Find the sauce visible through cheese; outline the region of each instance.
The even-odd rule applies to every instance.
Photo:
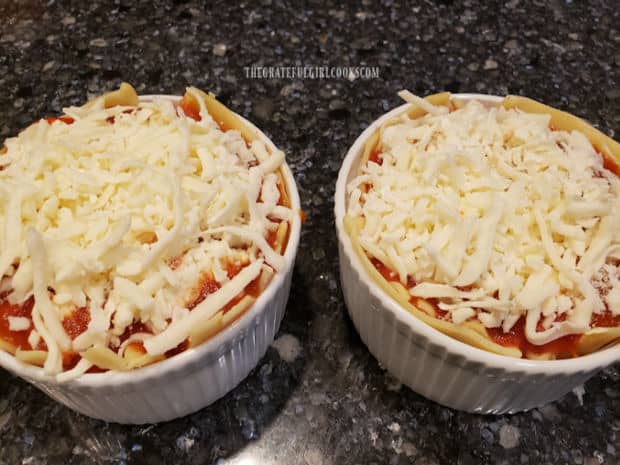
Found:
[[[0,338],[14,346],[23,350],[33,350],[28,341],[28,337],[32,328],[32,318],[31,314],[34,304],[34,300],[31,296],[23,305],[14,305],[9,303],[5,295],[0,296]],[[9,328],[9,317],[22,317],[27,318],[30,322],[30,328],[23,331],[11,331]]]
[[[487,333],[494,342],[505,347],[515,347],[521,350],[522,354],[539,354],[550,353],[554,354],[559,358],[568,358],[577,356],[576,350],[578,342],[582,335],[578,334],[564,336],[543,345],[534,345],[527,340],[525,333],[525,318],[521,317],[508,332],[504,332],[501,328],[486,328]],[[543,329],[539,321],[539,330]]]
[[[438,307],[438,299],[422,299],[411,295],[408,302],[420,310],[428,314],[428,312],[422,308],[421,302],[423,301],[431,307],[433,312],[432,316],[438,319],[446,319],[448,312],[443,310]],[[387,282],[400,282],[396,273],[391,270],[379,260],[372,258],[371,262],[375,268]],[[407,284],[407,288],[411,288],[415,286],[414,280],[409,276]]]
[[[197,121],[201,121],[200,110],[199,106],[195,100],[189,95],[185,95],[181,100],[179,104],[185,115]]]
[[[577,357],[576,348],[582,334],[568,335],[542,345],[536,345],[529,342],[525,335],[525,318],[521,317],[509,331],[505,332],[501,328],[485,328],[491,340],[496,343],[505,347],[515,347],[519,349],[525,354],[529,353],[538,354],[551,353],[556,354],[560,358]],[[598,314],[592,314],[591,327],[613,327],[620,326],[620,315],[614,316],[609,312]],[[371,263],[387,282],[400,282],[395,272],[375,258],[371,258]],[[436,315],[431,315],[438,319],[445,320],[449,312],[440,309],[437,305],[437,299],[422,299],[411,296],[409,302],[419,309],[420,301],[424,300],[433,307]],[[542,320],[538,323],[538,330],[543,331]],[[561,315],[558,321],[564,320],[566,316]],[[407,286],[412,287],[416,284],[409,282]]]
[[[79,307],[74,310],[62,320],[62,325],[65,330],[71,339],[73,340],[87,329],[90,319],[90,313],[87,307]],[[80,355],[72,351],[63,352],[62,358],[63,362],[63,368],[67,370],[73,368],[80,361]]]
[[[81,307],[74,309],[67,317],[66,315],[62,322],[62,325],[69,336],[73,340],[78,336],[84,332],[87,328],[90,321],[90,313],[87,307]]]
[[[620,176],[620,166],[617,161],[608,156],[605,152],[601,151],[598,147],[594,146],[596,150],[601,156],[603,160],[603,164],[604,168],[612,172],[617,176]]]
[[[592,315],[591,326],[592,328],[599,327],[615,327],[620,326],[620,314],[615,316],[610,312],[603,312],[605,313],[595,314]]]
[[[381,148],[375,148],[370,152],[368,160],[369,162],[373,162],[379,165],[382,165],[383,161],[382,153],[380,149]]]
[[[52,124],[58,121],[62,122],[66,124],[72,124],[74,121],[74,119],[68,116],[61,116],[59,117],[44,117],[43,120],[45,120],[48,124]]]

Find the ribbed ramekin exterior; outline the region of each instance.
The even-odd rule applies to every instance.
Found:
[[[511,413],[536,407],[559,398],[591,377],[597,370],[559,375],[529,374],[524,372],[492,368],[480,363],[469,361],[464,357],[434,343],[423,335],[413,331],[409,325],[394,317],[393,313],[385,309],[382,301],[371,292],[364,279],[352,265],[350,257],[339,247],[341,279],[346,305],[353,322],[364,343],[379,362],[385,368],[401,382],[420,394],[443,405],[460,410],[479,413]]]
[[[88,416],[111,422],[137,424],[162,422],[190,414],[219,399],[239,384],[257,364],[273,341],[284,315],[291,283],[292,267],[265,308],[244,331],[240,332],[203,357],[171,369],[165,376],[154,376],[147,380],[117,385],[112,381],[103,386],[92,387],[75,384],[59,384],[55,382],[25,378],[51,397],[72,409]]]
[[[410,107],[405,104],[384,115],[370,125],[357,139],[345,157],[339,174],[335,195],[335,219],[338,238],[341,281],[347,309],[358,332],[370,351],[385,368],[404,384],[420,394],[443,405],[460,410],[478,413],[500,414],[522,411],[559,399],[603,368],[620,360],[620,345],[570,360],[552,361],[530,361],[501,356],[480,350],[459,342],[431,328],[410,314],[386,294],[372,280],[355,254],[348,234],[344,229],[343,219],[346,213],[346,186],[354,174],[366,141],[386,121]],[[474,98],[492,103],[501,101],[500,97],[471,94],[455,94],[455,98],[466,100]]]

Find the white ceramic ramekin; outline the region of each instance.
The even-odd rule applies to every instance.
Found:
[[[357,330],[370,351],[386,369],[407,386],[426,397],[448,407],[471,412],[495,414],[523,411],[556,400],[584,382],[604,367],[620,360],[620,344],[576,359],[549,361],[538,361],[512,358],[487,352],[460,342],[428,326],[408,312],[382,290],[368,275],[354,249],[343,224],[347,206],[346,185],[355,177],[366,141],[384,122],[409,109],[411,105],[405,104],[379,118],[362,133],[350,149],[340,170],[335,193],[335,215],[339,246],[341,282],[348,311]],[[476,99],[495,104],[501,101],[501,97],[472,94],[455,94],[451,98],[461,100]]]
[[[294,262],[300,238],[301,220],[298,214],[293,216],[288,244],[284,255],[285,265],[281,271],[277,272],[271,282],[251,308],[234,323],[204,343],[164,361],[129,372],[109,372],[97,374],[87,374],[71,382],[59,383],[52,377],[44,375],[43,369],[22,363],[6,352],[0,351],[0,366],[31,383],[56,400],[70,408],[85,415],[111,422],[137,424],[162,422],[192,413],[210,404],[225,395],[241,382],[257,364],[273,341],[285,312],[290,288]],[[284,165],[283,170],[287,190],[293,211],[300,209],[300,201],[294,178],[288,166]],[[256,127],[244,119],[246,123],[253,127],[268,146],[275,150],[275,145]],[[177,101],[179,97],[159,96]],[[142,100],[148,100],[153,96],[143,96]]]

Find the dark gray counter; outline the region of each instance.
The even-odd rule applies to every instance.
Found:
[[[524,94],[581,115],[612,135],[620,130],[620,15],[613,1],[497,2],[421,2],[409,8],[393,2],[301,2],[293,8],[278,1],[247,2],[234,6],[225,1],[206,7],[190,2],[57,2],[25,1],[0,5],[0,137],[10,136],[41,115],[58,113],[63,105],[77,104],[126,80],[135,84],[140,93],[181,93],[188,83],[217,93],[224,102],[262,127],[284,151],[296,176],[308,220],[303,231],[291,297],[278,342],[245,382],[219,402],[189,417],[156,426],[131,427],[110,425],[80,416],[51,401],[36,389],[0,370],[0,464],[230,464],[242,465],[421,464],[620,464],[620,372],[616,366],[588,381],[583,390],[545,407],[514,416],[484,417],[461,413],[438,406],[394,382],[367,352],[348,319],[339,287],[332,198],[338,167],[349,145],[369,122],[399,103],[395,92],[405,87],[421,95],[443,90],[503,94]],[[245,66],[378,66],[379,79],[247,79]]]

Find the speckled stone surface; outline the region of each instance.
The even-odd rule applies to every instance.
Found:
[[[25,0],[0,6],[0,138],[8,136],[42,115],[57,114],[64,105],[77,104],[128,79],[142,93],[181,93],[189,83],[215,92],[225,103],[263,128],[284,151],[296,176],[308,220],[303,231],[291,297],[278,341],[246,381],[223,399],[194,415],[161,425],[132,427],[107,424],[81,416],[51,401],[36,389],[0,370],[0,464],[239,464],[307,465],[358,464],[620,464],[620,372],[616,365],[593,378],[580,390],[551,405],[515,416],[483,417],[453,411],[433,403],[403,387],[383,371],[362,344],[346,314],[338,279],[332,198],[338,167],[349,145],[369,122],[398,103],[396,92],[405,87],[421,95],[442,90],[504,94],[508,92],[524,94],[581,115],[611,135],[620,134],[620,13],[614,1],[590,1],[426,2],[403,7],[392,1],[304,2],[295,7],[279,1],[218,2],[210,7],[183,1],[48,2]],[[379,79],[247,79],[243,68],[254,66],[378,66]]]

